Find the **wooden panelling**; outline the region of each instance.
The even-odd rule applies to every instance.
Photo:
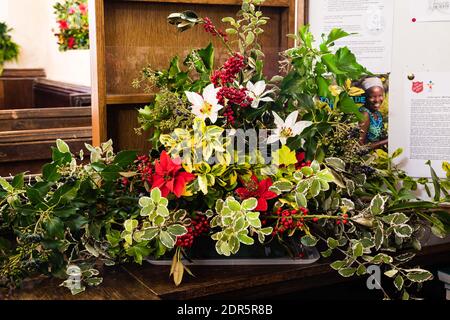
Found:
[[[91,120],[91,107],[67,107],[65,108],[53,108],[44,110],[40,109],[28,109],[6,110],[0,110],[0,131],[21,130],[27,130],[53,128],[78,127],[90,126]]]
[[[151,145],[148,139],[148,132],[146,132],[141,135],[137,135],[134,129],[139,127],[136,108],[140,105],[132,105],[114,105],[110,110],[114,109],[114,112],[108,112],[108,136],[113,140],[114,150],[121,150],[125,149],[136,150],[141,153],[149,152],[148,151]]]
[[[45,77],[45,73],[43,69],[5,69],[0,79],[0,109],[8,109],[31,108],[33,105],[33,97],[32,93],[33,81],[36,79]]]
[[[91,91],[89,87],[45,79],[36,79],[33,84],[33,108],[43,108],[67,106],[91,106]]]

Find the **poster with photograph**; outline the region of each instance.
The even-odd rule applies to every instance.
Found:
[[[375,0],[371,1],[359,0],[315,0],[310,2],[309,7],[309,13],[311,30],[316,39],[320,39],[322,34],[327,34],[332,28],[340,28],[352,34],[352,35],[336,42],[336,47],[347,46],[356,56],[359,62],[372,72],[381,74],[391,72],[391,52],[392,52],[394,1],[390,0]]]

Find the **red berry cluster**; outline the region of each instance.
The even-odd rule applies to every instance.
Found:
[[[224,40],[225,42],[228,41],[228,38],[226,33],[221,30],[216,28],[212,22],[208,17],[203,18],[204,23],[203,26],[203,27],[206,32],[211,34],[214,36],[220,35]]]
[[[225,108],[224,114],[223,114],[226,118],[228,123],[230,123],[232,125],[236,124],[235,123],[235,115],[233,110],[230,105]]]
[[[143,156],[138,156],[137,161],[138,165],[137,166],[137,172],[141,174],[141,179],[143,182],[152,183],[152,166],[150,158],[146,155],[141,155]]]
[[[216,70],[211,77],[211,82],[217,87],[224,86],[227,84],[231,83],[235,80],[238,73],[245,67],[244,58],[241,54],[236,53],[226,61],[220,70]]]
[[[220,104],[224,105],[226,101],[225,100],[226,98],[228,106],[229,105],[236,105],[240,107],[245,108],[249,107],[253,99],[247,96],[247,91],[243,88],[238,89],[231,87],[223,87],[218,91],[217,96],[218,101],[219,99],[219,104]]]
[[[273,236],[279,234],[283,234],[284,232],[303,227],[303,218],[291,217],[294,215],[301,215],[299,214],[307,215],[309,211],[303,207],[297,210],[293,209],[291,210],[279,208],[276,212],[277,215],[282,217],[278,220],[278,224],[274,228],[272,234]]]
[[[191,226],[187,228],[188,232],[182,236],[177,237],[176,244],[176,246],[182,247],[189,248],[192,246],[194,239],[195,238],[209,231],[210,227],[209,222],[206,217],[202,215],[202,216],[198,215],[197,217],[192,219],[192,221]]]
[[[342,214],[342,218],[344,219],[340,220],[336,220],[336,224],[339,225],[342,223],[342,224],[346,225],[348,222],[348,214]]]

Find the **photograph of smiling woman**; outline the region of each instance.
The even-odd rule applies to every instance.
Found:
[[[387,131],[387,116],[388,112],[387,101],[387,95],[386,76],[373,76],[362,79],[359,86],[365,91],[365,96],[364,105],[359,109],[364,118],[360,123],[360,144],[365,145],[371,149],[386,149],[388,144]]]

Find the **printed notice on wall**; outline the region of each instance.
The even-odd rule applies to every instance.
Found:
[[[315,0],[310,2],[309,14],[310,20],[311,30],[315,36],[316,41],[321,41],[321,34],[328,34],[331,29],[336,28],[340,28],[349,33],[357,33],[336,42],[336,47],[343,46],[349,47],[352,52],[354,52],[359,62],[372,72],[378,74],[385,74],[390,72],[391,60],[393,13],[393,0]]]
[[[449,84],[450,72],[420,72],[409,76],[410,80],[405,76],[405,101],[407,109],[403,119],[409,122],[404,124],[404,132],[409,134],[409,145],[404,154],[408,158],[403,162],[404,168],[408,174],[417,177],[430,177],[429,169],[424,165],[427,160],[431,160],[433,167],[441,178],[446,176],[442,168],[442,161],[450,161],[450,88]]]
[[[414,22],[431,22],[446,21],[450,21],[450,0],[410,0],[411,12],[412,18]]]

